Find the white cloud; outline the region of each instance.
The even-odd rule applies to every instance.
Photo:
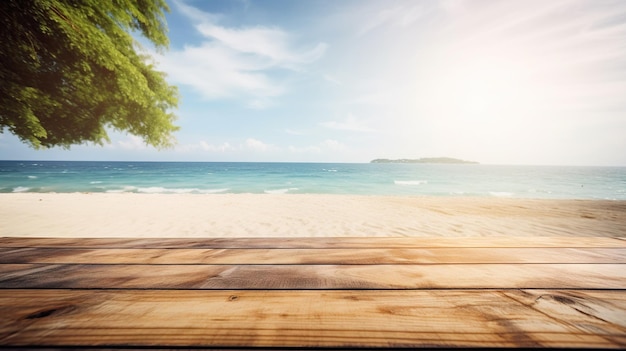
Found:
[[[376,131],[371,127],[367,126],[365,122],[359,120],[350,113],[347,118],[343,121],[330,121],[321,123],[322,126],[331,129],[338,130],[342,130],[356,132],[372,132]]]
[[[183,152],[199,152],[197,151],[216,153],[241,152],[244,151],[265,152],[279,149],[276,146],[266,143],[254,138],[248,138],[242,143],[235,143],[225,142],[218,144],[213,144],[206,141],[202,141],[195,143],[180,145],[176,146],[176,151]]]
[[[274,148],[271,144],[267,144],[259,140],[252,138],[248,138],[245,143],[246,147],[251,150],[259,152],[264,152]]]
[[[312,145],[301,147],[289,146],[288,151],[292,153],[297,153],[320,154],[324,152],[331,152],[344,151],[348,149],[346,145],[336,140],[331,139],[327,139],[322,142],[316,145]]]
[[[236,149],[227,142],[225,142],[219,145],[216,145],[210,144],[204,141],[200,142],[200,144],[201,148],[205,151],[220,152],[225,152],[234,150]]]
[[[326,48],[326,43],[318,43],[314,48],[306,50],[294,50],[289,46],[290,35],[286,32],[276,27],[265,27],[261,26],[236,29],[222,27],[208,21],[204,21],[197,26],[197,30],[207,38],[211,38],[239,53],[255,54],[258,58],[269,59],[270,62],[265,61],[264,63],[271,66],[276,65],[282,67],[290,67],[295,64],[304,63],[310,63],[322,56]]]
[[[241,142],[225,142],[213,144],[206,141],[177,145],[175,151],[180,153],[200,155],[204,153],[238,155],[262,154],[278,156],[293,155],[308,155],[312,156],[329,155],[336,155],[349,149],[346,145],[336,140],[331,139],[327,139],[316,144],[304,146],[283,146],[267,143],[255,138],[248,138]]]
[[[122,149],[127,150],[144,150],[148,148],[148,147],[141,137],[140,139],[140,137],[133,135],[128,135],[126,140],[119,140],[116,145]],[[117,147],[112,147],[115,148]]]
[[[176,7],[180,12],[191,20],[195,22],[202,22],[208,20],[212,21],[216,21],[220,20],[221,16],[222,15],[207,13],[199,10],[187,4],[180,0],[174,0],[173,2]]]
[[[199,47],[187,47],[184,51],[172,52],[160,59],[161,68],[167,72],[170,79],[176,83],[193,87],[205,97],[213,99],[218,98],[231,98],[241,96],[247,97],[251,104],[255,99],[275,97],[283,93],[284,88],[276,84],[262,71],[263,67],[259,63],[242,56],[235,55],[228,49],[218,44],[208,42]]]
[[[234,146],[227,142],[222,143],[217,145],[209,143],[205,141],[199,141],[201,142],[187,144],[177,145],[175,148],[176,151],[183,152],[190,152],[201,151],[217,153],[223,153],[237,150],[238,148]]]
[[[262,109],[272,106],[272,99],[284,93],[286,87],[283,82],[273,77],[272,72],[277,70],[288,71],[300,70],[305,65],[319,59],[325,52],[328,45],[322,42],[305,48],[293,46],[294,39],[292,35],[281,28],[260,26],[232,28],[220,25],[221,16],[204,12],[180,1],[174,1],[176,8],[193,22],[197,31],[205,38],[201,45],[189,45],[180,50],[175,50],[163,55],[153,54],[172,82],[193,87],[203,96],[210,99],[225,98],[240,98],[246,101],[245,105],[254,109]]]
[[[342,151],[347,149],[346,145],[345,145],[338,141],[330,139],[328,139],[321,143],[321,146],[329,150],[334,151]]]

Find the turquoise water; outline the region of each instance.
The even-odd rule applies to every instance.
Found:
[[[85,192],[110,193],[191,193],[196,194],[247,193],[400,195],[505,197],[541,198],[598,199],[626,200],[626,167],[571,167],[444,164],[334,164],[312,163],[194,163],[172,162],[72,162],[50,161],[0,161],[0,193],[29,192],[53,192],[62,193]]]

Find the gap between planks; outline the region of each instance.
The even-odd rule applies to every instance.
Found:
[[[448,248],[477,247],[489,248],[494,247],[559,247],[576,248],[609,247],[625,247],[626,243],[621,238],[605,237],[524,237],[520,238],[504,237],[341,237],[239,238],[205,238],[189,239],[167,238],[37,238],[4,237],[0,239],[0,247],[97,248],[183,248],[187,249],[200,248],[242,248],[274,249],[283,248],[334,248],[349,249],[372,248],[421,248],[444,247]]]
[[[589,248],[583,249],[563,248],[456,248],[404,249],[247,249],[146,249],[126,248],[122,249],[28,248],[0,248],[0,264],[19,263],[82,264],[236,264],[242,265],[281,264],[377,264],[461,264],[504,263],[509,264],[522,263],[526,264],[537,263],[543,264],[552,263],[560,264],[587,263],[599,264],[604,263],[626,263],[626,248]]]

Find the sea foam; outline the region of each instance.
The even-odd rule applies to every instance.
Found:
[[[110,189],[105,192],[110,193],[135,193],[158,194],[211,194],[228,192],[230,188],[203,189],[197,188],[177,188],[155,187],[144,187],[126,186],[121,189]]]
[[[105,192],[110,193],[120,193],[129,192],[133,192],[137,190],[137,188],[133,186],[125,186],[121,189],[110,189]]]
[[[138,188],[136,192],[143,193],[153,193],[166,194],[170,193],[179,194],[189,194],[193,193],[200,194],[206,194],[228,192],[229,188],[210,189],[188,188],[176,188],[154,187],[149,187],[145,188]]]
[[[394,184],[399,185],[407,185],[412,186],[426,184],[429,182],[425,180],[410,180],[404,181],[398,180],[394,180]]]
[[[205,189],[198,191],[201,193],[207,194],[222,193],[228,192],[231,189],[229,188],[221,188],[219,189]]]
[[[296,191],[300,189],[298,188],[285,188],[281,189],[276,189],[264,190],[264,193],[269,194],[285,194],[291,191]]]
[[[488,193],[491,195],[497,197],[510,197],[514,195],[513,193],[509,192],[492,192],[494,191]]]

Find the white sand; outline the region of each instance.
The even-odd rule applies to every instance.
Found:
[[[404,197],[312,195],[227,194],[223,195],[125,194],[24,194],[0,194],[0,236],[61,237],[230,237],[381,236],[620,236],[626,236],[626,201],[569,200],[547,200],[479,198]]]

